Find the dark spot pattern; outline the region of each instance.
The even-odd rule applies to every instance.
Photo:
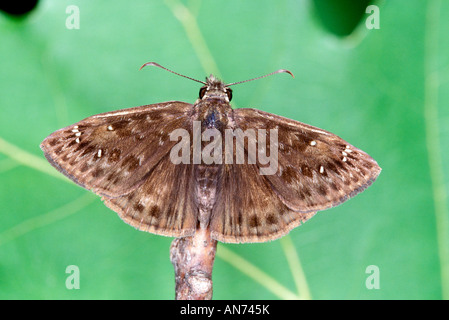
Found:
[[[344,164],[341,160],[335,159],[334,160],[334,164],[339,168],[344,171],[346,171],[346,168]]]
[[[140,203],[136,203],[133,208],[134,208],[134,210],[138,212],[142,212],[143,211],[145,207]]]
[[[255,228],[259,226],[260,226],[260,222],[257,216],[256,215],[252,215],[249,219],[249,225],[251,228]]]
[[[86,172],[89,168],[88,164],[86,163],[84,163],[82,167],[80,169],[81,172]]]
[[[78,144],[76,149],[75,152],[77,152],[86,148],[89,144],[88,142],[84,141],[83,141]]]
[[[56,138],[48,140],[48,144],[53,147],[54,146],[57,144],[58,144],[59,140]]]
[[[277,224],[277,218],[272,214],[270,214],[268,215],[266,220],[268,224],[273,225]]]
[[[311,178],[313,177],[313,173],[311,169],[307,166],[306,165],[302,165],[301,167],[301,171],[304,176]]]
[[[104,170],[100,168],[98,168],[93,171],[92,172],[92,176],[95,178],[102,176],[104,174]]]
[[[130,155],[124,160],[123,165],[123,166],[128,168],[126,169],[130,172],[132,172],[136,170],[139,166],[139,159],[134,156],[135,155]]]
[[[159,219],[162,213],[161,209],[156,205],[152,205],[149,211],[149,215],[154,218]]]
[[[320,185],[318,188],[318,193],[323,196],[326,196],[327,194],[327,189],[324,185]]]
[[[54,152],[57,156],[58,155],[62,152],[63,146],[62,145],[58,147],[54,150]]]
[[[296,170],[292,167],[288,166],[283,169],[281,176],[282,178],[285,182],[290,184],[292,181],[296,180],[298,176]]]
[[[85,150],[81,153],[81,156],[86,156],[84,155],[92,154],[96,149],[96,147],[92,145],[89,146],[85,148],[87,149],[83,149]]]
[[[117,148],[113,148],[108,158],[108,162],[113,163],[117,162],[120,158],[121,152],[121,150]]]

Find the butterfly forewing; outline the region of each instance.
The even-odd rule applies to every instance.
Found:
[[[192,105],[184,102],[167,102],[164,103],[126,109],[101,114],[89,117],[71,126],[58,130],[45,139],[41,145],[46,157],[53,166],[75,182],[86,188],[91,189],[98,194],[110,197],[116,197],[129,193],[144,182],[153,167],[168,153],[176,142],[168,140],[168,135],[174,128],[187,127],[191,126],[191,119],[189,115],[192,111]]]
[[[276,130],[278,137],[278,167],[275,174],[265,176],[273,189],[282,201],[289,209],[300,212],[313,212],[325,209],[339,204],[367,188],[378,176],[380,169],[375,160],[364,152],[351,145],[336,135],[321,129],[292,120],[258,110],[246,109],[236,109],[234,115],[236,124],[244,130],[251,128],[265,128],[268,135],[269,129]],[[268,153],[273,146],[268,146]]]

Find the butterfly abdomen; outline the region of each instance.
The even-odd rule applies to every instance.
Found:
[[[220,170],[220,165],[213,164],[213,165],[200,164],[195,166],[194,170],[195,188],[196,195],[197,205],[199,212],[199,221],[204,224],[204,227],[206,227],[209,221],[210,215],[213,207],[215,203],[217,187],[218,177]]]

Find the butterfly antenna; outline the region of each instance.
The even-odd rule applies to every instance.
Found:
[[[153,62],[149,62],[142,65],[142,67],[138,70],[140,70],[146,66],[153,66],[161,68],[172,73],[185,78],[198,82],[204,84],[206,84],[207,83],[202,81],[183,75],[178,73],[164,67],[157,63]]]
[[[286,73],[290,74],[294,79],[294,77],[293,73],[288,70],[284,69],[280,69],[278,70],[273,72],[262,76],[247,80],[231,83],[226,85],[226,87],[230,87],[229,86],[243,83],[248,82],[255,80],[256,80],[270,76],[275,74],[282,73]]]

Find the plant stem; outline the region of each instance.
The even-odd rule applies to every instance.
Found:
[[[176,293],[175,300],[211,300],[213,288],[212,277],[212,271],[217,245],[217,241],[211,238],[209,228],[201,228],[200,226],[192,237],[177,238],[172,242],[170,250],[170,258],[175,270]]]

